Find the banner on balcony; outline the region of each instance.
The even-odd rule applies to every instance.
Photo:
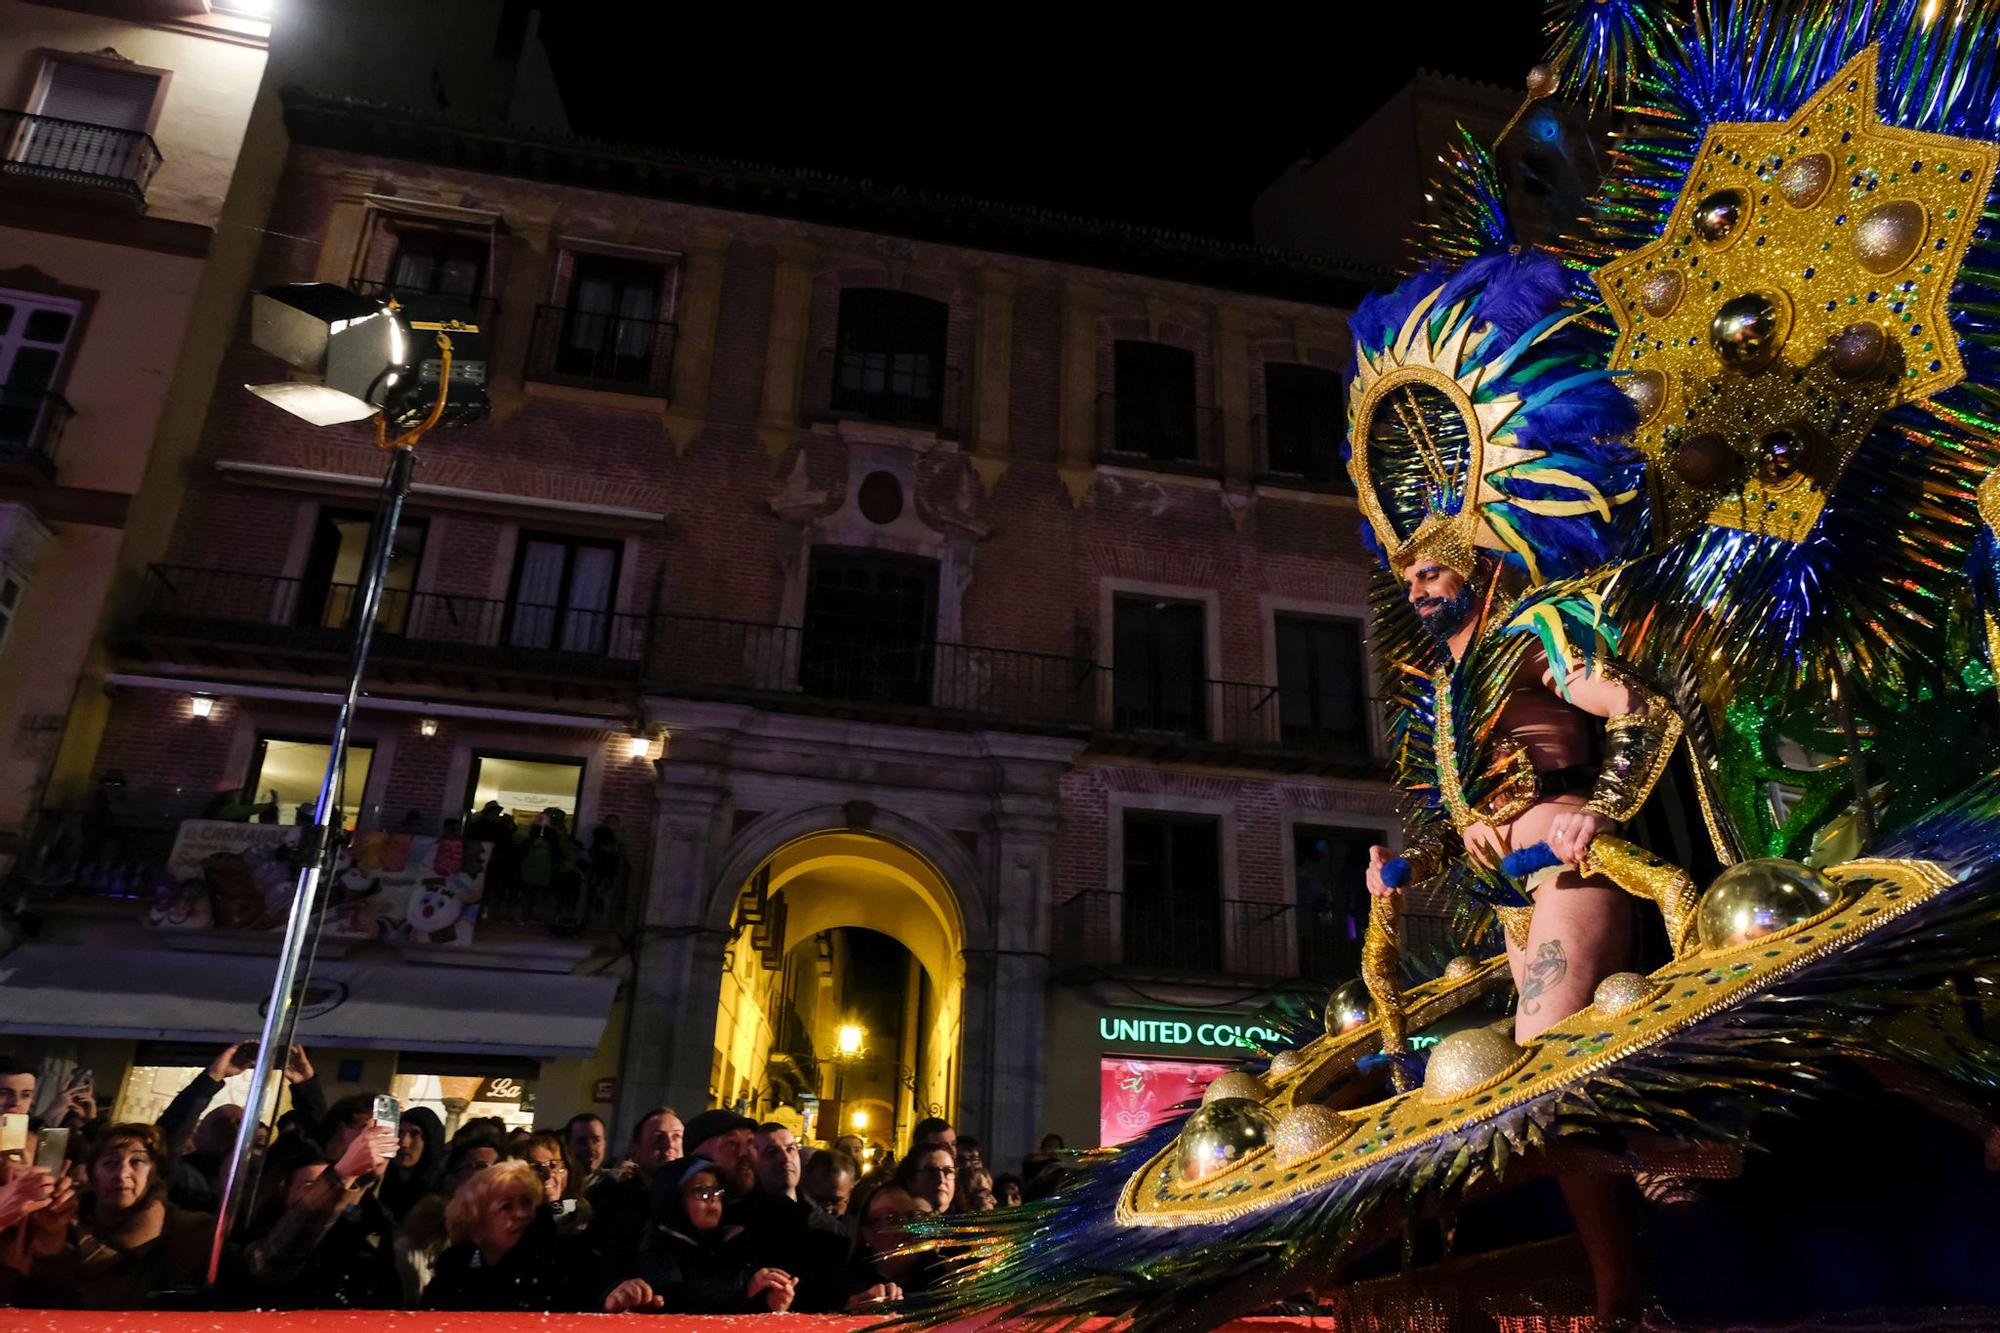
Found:
[[[341,853],[330,883],[324,887],[323,932],[332,937],[469,946],[484,887],[484,843],[400,833],[375,832],[355,835]],[[190,819],[180,826],[161,887],[148,915],[149,924],[164,930],[280,930],[286,921],[298,874],[299,827]]]

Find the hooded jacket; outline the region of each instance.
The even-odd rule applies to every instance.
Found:
[[[699,1170],[721,1175],[713,1162],[695,1156],[668,1163],[656,1172],[651,1183],[652,1217],[638,1248],[634,1276],[644,1279],[664,1301],[664,1310],[671,1313],[710,1314],[761,1312],[766,1308],[761,1298],[753,1300],[745,1294],[753,1268],[742,1227],[725,1224],[698,1232],[688,1218],[681,1200],[681,1182]]]

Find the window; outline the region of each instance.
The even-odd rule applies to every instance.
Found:
[[[800,686],[807,695],[850,701],[922,706],[931,703],[933,657],[936,629],[937,567],[934,561],[880,552],[815,550],[809,570],[801,653]]]
[[[283,824],[310,823],[331,752],[330,745],[308,739],[260,736],[245,789],[250,804],[257,807],[256,820]],[[372,766],[373,743],[356,742],[349,744],[341,790],[337,794],[343,828],[354,828],[362,810]]]
[[[1221,969],[1223,944],[1219,826],[1215,818],[1148,812],[1127,812],[1124,819],[1123,890],[1124,961],[1128,964],[1212,973]]]
[[[1206,735],[1206,668],[1204,609],[1195,603],[1119,597],[1114,604],[1113,655],[1113,722],[1115,730],[1177,733],[1197,737]]]
[[[561,331],[554,362],[554,371],[565,376],[623,383],[649,384],[654,378],[655,347],[662,347],[660,312],[664,272],[659,265],[606,256],[580,255],[575,258],[568,303],[561,315]]]
[[[831,398],[832,410],[887,423],[915,423],[935,428],[942,422],[948,307],[943,303],[897,291],[859,287],[841,292],[835,372]]]
[[[60,401],[51,397],[67,344],[81,310],[80,302],[25,292],[0,290],[0,455],[26,453],[42,449],[46,431],[59,424]]]
[[[360,285],[364,287],[375,286],[401,301],[415,318],[465,317],[474,314],[484,292],[491,237],[488,231],[414,225],[399,221],[390,222],[396,246],[388,267],[386,283]]]
[[[1120,340],[1114,346],[1115,428],[1113,447],[1116,453],[1144,457],[1156,462],[1196,462],[1199,457],[1196,424],[1195,358],[1190,351],[1152,342]]]
[[[1336,372],[1307,365],[1268,362],[1264,368],[1266,388],[1266,467],[1269,472],[1297,476],[1316,483],[1344,483],[1346,475],[1338,454],[1345,425],[1341,378]]]
[[[1364,700],[1366,675],[1362,659],[1362,632],[1359,622],[1339,619],[1278,615],[1275,619],[1280,724],[1284,746],[1332,757],[1365,758],[1369,748]]]
[[[1387,842],[1381,830],[1297,825],[1293,833],[1294,872],[1299,969],[1300,977],[1331,985],[1359,976],[1361,944],[1370,905],[1364,881],[1370,846]]]
[[[147,139],[162,82],[161,72],[72,59],[49,59],[44,64],[39,97],[31,110],[40,119],[21,124],[6,152],[10,172],[88,183],[142,187],[158,158]]]
[[[362,569],[373,526],[372,514],[327,508],[319,514],[313,540],[295,598],[294,624],[313,627],[342,628],[351,625],[357,607]],[[403,634],[408,624],[414,586],[427,534],[427,519],[405,516],[398,522],[375,622],[380,633]]]
[[[523,532],[518,549],[503,638],[507,646],[597,654],[607,651],[621,554],[619,547],[610,543]]]
[[[550,808],[561,810],[574,836],[584,769],[583,760],[482,753],[474,754],[466,804],[475,817],[490,802],[495,802],[524,829]]]

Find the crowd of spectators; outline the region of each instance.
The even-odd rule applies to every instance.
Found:
[[[1060,1179],[1063,1145],[1051,1135],[1018,1175],[992,1175],[979,1142],[938,1118],[919,1122],[904,1157],[871,1162],[851,1135],[815,1151],[785,1125],[714,1108],[684,1119],[666,1106],[642,1114],[617,1154],[604,1119],[582,1112],[558,1129],[509,1129],[495,1117],[448,1126],[428,1107],[403,1107],[395,1124],[377,1121],[377,1098],[363,1093],[328,1103],[306,1052],[294,1046],[284,1070],[292,1105],[252,1158],[238,1223],[219,1257],[212,1255],[218,1209],[243,1111],[210,1103],[254,1058],[247,1044],[225,1048],[152,1123],[108,1123],[84,1082],[58,1089],[20,1150],[0,1153],[0,1305],[101,1309],[176,1308],[393,1309],[711,1313],[880,1311],[937,1281],[946,1262],[934,1249],[904,1245],[906,1223],[925,1214],[1016,1206]],[[0,1116],[26,1114],[38,1103],[35,1071],[0,1056]]]

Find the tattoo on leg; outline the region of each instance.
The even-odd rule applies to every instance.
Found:
[[[1539,1011],[1540,998],[1548,989],[1560,983],[1567,971],[1567,961],[1561,941],[1556,939],[1542,943],[1535,957],[1524,969],[1524,978],[1520,988],[1521,1006],[1524,1013],[1533,1014]]]

